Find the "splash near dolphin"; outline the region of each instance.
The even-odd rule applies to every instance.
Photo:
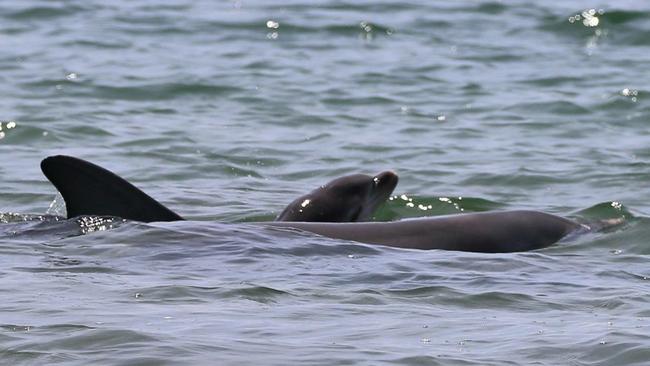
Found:
[[[387,171],[373,177],[360,174],[341,177],[295,200],[286,207],[274,222],[256,223],[275,228],[297,229],[328,237],[393,247],[417,249],[437,249],[493,253],[525,251],[545,248],[572,234],[592,231],[621,224],[621,220],[602,221],[591,227],[566,218],[542,212],[525,210],[472,213],[385,222],[357,222],[368,220],[376,209],[390,196],[398,181],[397,175]],[[59,155],[46,158],[41,163],[41,170],[63,196],[67,208],[68,218],[84,215],[96,215],[115,216],[130,220],[146,222],[159,221],[177,221],[183,218],[119,176],[99,166],[77,158]]]

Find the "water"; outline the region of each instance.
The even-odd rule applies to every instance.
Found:
[[[123,365],[250,364],[363,365],[645,364],[650,356],[650,314],[647,306],[650,223],[650,103],[648,99],[650,35],[649,5],[637,1],[456,2],[286,1],[279,3],[256,1],[25,1],[0,4],[0,155],[0,212],[4,213],[0,230],[0,358],[2,364]],[[564,215],[592,218],[627,216],[628,224],[620,231],[589,235],[536,252],[494,255],[382,248],[260,227],[246,222],[271,220],[288,202],[334,177],[353,172],[375,173],[393,168],[401,177],[396,197],[376,214],[379,220],[494,209],[531,208]],[[60,208],[48,209],[56,194],[37,166],[44,156],[61,153],[78,156],[111,168],[192,221],[173,223],[106,223],[114,229],[82,235],[76,221],[56,221],[18,214],[62,213]]]

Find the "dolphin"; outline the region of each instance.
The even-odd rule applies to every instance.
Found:
[[[338,222],[350,222],[367,221],[381,204],[385,202],[390,196],[398,182],[398,176],[390,171],[384,171],[373,177],[362,174],[356,174],[345,176],[335,179],[328,183],[293,201],[277,216],[276,221]]]
[[[528,251],[547,247],[570,235],[591,231],[592,227],[558,216],[538,211],[521,210],[457,214],[423,218],[405,219],[389,222],[339,223],[307,222],[270,222],[265,224],[272,227],[302,230],[328,237],[370,244],[376,244],[393,247],[416,249],[433,249],[493,253]]]
[[[380,203],[387,199],[397,184],[398,177],[393,172],[384,172],[372,177],[358,174],[339,178],[295,200],[284,209],[274,222],[255,223],[273,228],[305,231],[332,238],[393,247],[416,249],[435,249],[495,253],[526,251],[545,248],[573,234],[595,231],[622,224],[622,219],[605,220],[590,226],[562,217],[538,211],[523,210],[471,213],[385,222],[354,222],[361,220],[367,220]],[[73,157],[60,155],[46,158],[41,163],[42,171],[63,196],[67,208],[68,218],[84,215],[114,216],[142,222],[183,220],[183,218],[117,175],[92,163]]]

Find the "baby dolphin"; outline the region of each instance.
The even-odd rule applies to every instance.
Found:
[[[387,200],[395,188],[398,182],[398,176],[390,171],[385,171],[373,177],[362,174],[356,174],[340,177],[298,198],[291,203],[277,216],[276,221],[327,222],[348,222],[367,221],[379,206]]]

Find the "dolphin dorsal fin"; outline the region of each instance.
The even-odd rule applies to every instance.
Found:
[[[68,218],[84,215],[115,216],[126,219],[144,222],[184,220],[184,219],[124,179],[106,169],[81,159],[62,155],[46,157],[41,163],[41,169],[44,174],[62,195],[66,205]]]

